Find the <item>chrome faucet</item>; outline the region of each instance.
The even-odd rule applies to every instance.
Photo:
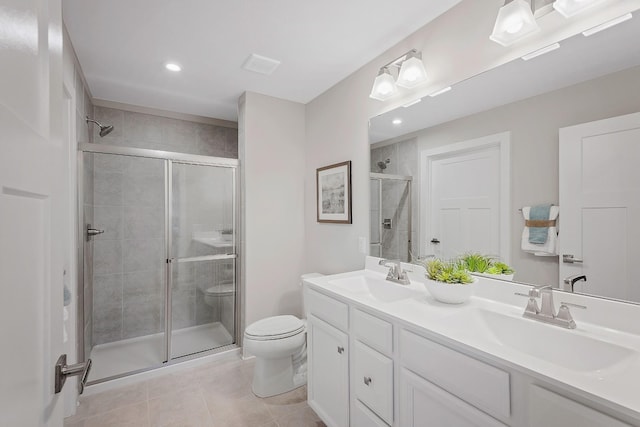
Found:
[[[568,306],[564,303],[562,303],[556,315],[553,299],[553,287],[546,285],[531,288],[528,295],[529,299],[523,317],[533,319],[570,329],[576,328],[576,324],[572,317]],[[540,298],[541,302],[540,307],[538,307],[537,298]]]
[[[410,280],[408,277],[407,272],[402,270],[401,263],[399,260],[391,260],[381,259],[378,264],[389,268],[386,280],[396,283],[404,285],[410,285]]]

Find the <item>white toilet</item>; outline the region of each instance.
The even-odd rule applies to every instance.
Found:
[[[259,397],[269,397],[287,392],[306,384],[306,322],[292,315],[280,315],[266,318],[253,323],[245,329],[243,345],[248,352],[256,357],[252,387],[253,393]],[[303,275],[301,279],[322,276],[317,273]]]

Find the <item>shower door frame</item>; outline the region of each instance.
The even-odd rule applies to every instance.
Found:
[[[382,245],[383,241],[382,237],[383,233],[382,194],[382,181],[406,181],[408,188],[408,238],[407,242],[408,248],[408,256],[411,257],[412,239],[411,235],[413,230],[412,227],[412,219],[413,215],[412,208],[412,186],[413,176],[407,176],[370,172],[370,181],[378,181],[379,185],[378,192],[379,209],[378,216],[378,230],[379,242],[370,242],[370,246],[377,245],[378,249],[378,257],[382,257]],[[371,207],[371,200],[369,205]]]
[[[240,223],[238,204],[240,187],[238,174],[239,160],[234,159],[139,148],[125,147],[91,143],[79,143],[77,151],[77,197],[77,235],[78,255],[77,317],[76,321],[77,351],[78,361],[86,361],[88,356],[85,352],[84,315],[84,247],[86,236],[84,216],[84,190],[83,181],[85,153],[116,155],[164,160],[164,216],[165,264],[163,280],[165,285],[165,303],[164,360],[161,364],[88,382],[88,385],[96,384],[196,358],[239,348],[241,338],[240,329],[242,318],[241,304],[242,298],[240,286],[241,259],[238,249],[240,231],[238,227]],[[171,359],[172,308],[172,260],[172,237],[171,229],[172,201],[172,163],[228,168],[233,170],[232,185],[233,227],[232,254],[205,257],[215,259],[235,259],[234,268],[234,329],[233,336],[235,343]]]

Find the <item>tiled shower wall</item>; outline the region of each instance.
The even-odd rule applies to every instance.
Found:
[[[96,237],[94,245],[93,345],[162,332],[164,328],[164,162],[160,160],[96,154],[94,162],[94,225],[107,231]],[[101,139],[95,127],[93,137],[96,143],[126,147],[143,148],[220,157],[237,158],[237,129],[230,128],[102,107],[94,107],[95,120],[115,127],[113,132]],[[203,303],[202,283],[188,279],[182,280],[179,295],[174,291],[173,317],[176,328],[223,320],[223,310],[217,311]],[[215,280],[215,276],[209,275],[202,280]]]
[[[417,253],[418,238],[417,233],[419,217],[418,195],[417,190],[419,186],[417,182],[413,182],[411,186],[411,194],[409,194],[408,187],[405,182],[391,181],[383,181],[382,188],[382,205],[380,206],[375,202],[378,197],[378,189],[377,184],[371,184],[370,236],[378,236],[379,209],[382,209],[382,218],[392,219],[393,225],[391,229],[383,229],[382,236],[382,249],[381,258],[408,260],[407,247],[407,241],[411,235],[411,252]],[[417,143],[416,139],[412,139],[371,149],[371,172],[407,176],[412,176],[414,180],[418,179],[419,160],[417,154]],[[411,200],[411,214],[412,230],[409,230],[409,202],[409,195]],[[378,162],[384,162],[388,159],[384,170],[378,166]],[[372,245],[370,253],[376,256],[377,248]]]

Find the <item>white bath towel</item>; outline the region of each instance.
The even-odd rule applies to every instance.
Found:
[[[556,220],[556,226],[548,227],[548,234],[546,242],[543,244],[534,244],[529,242],[529,227],[525,226],[523,230],[521,242],[521,247],[523,251],[539,256],[558,256],[558,247],[557,243],[558,237],[558,226],[559,206],[551,206],[549,214],[549,220]],[[522,213],[525,220],[529,220],[530,207],[522,207]]]

